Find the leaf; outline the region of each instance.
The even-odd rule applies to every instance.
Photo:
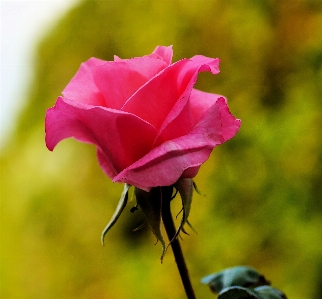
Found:
[[[260,294],[261,297],[259,298],[266,299],[287,299],[286,295],[281,291],[270,286],[261,286],[254,289],[254,291],[259,294]]]
[[[163,258],[166,251],[165,241],[164,240],[161,231],[161,216],[162,206],[161,187],[155,187],[150,190],[150,193],[138,188],[135,188],[136,199],[138,205],[141,209],[149,226],[153,233],[160,242],[162,246],[161,262]]]
[[[237,286],[233,286],[235,287],[231,287],[223,289],[219,294],[218,299],[263,299],[257,295],[255,292],[246,288]]]
[[[268,285],[269,283],[264,277],[264,276],[259,273],[254,269],[250,267],[246,266],[235,266],[237,267],[228,268],[220,272],[212,274],[202,278],[201,282],[204,284],[208,284],[210,288],[213,292],[218,293],[222,290],[229,287],[233,286],[248,287],[254,287],[264,285]]]
[[[254,289],[249,289],[242,287],[236,286],[232,286],[234,287],[229,287],[222,290],[219,294],[218,299],[273,299],[287,299],[284,293],[270,286],[261,286]]]
[[[190,213],[193,191],[193,179],[181,178],[176,182],[174,186],[178,191],[180,194],[182,202],[182,218],[179,226],[174,236],[170,242],[170,243],[175,239],[177,238],[181,230],[185,233],[186,233],[183,227],[186,222],[191,227],[190,223],[188,221],[188,217]]]
[[[104,238],[106,234],[116,222],[124,209],[127,203],[128,199],[128,191],[131,186],[132,185],[126,184],[125,183],[124,188],[122,194],[116,209],[111,219],[107,225],[104,229],[101,236],[101,242],[103,246],[104,244]]]

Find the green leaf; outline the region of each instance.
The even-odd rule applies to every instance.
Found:
[[[248,289],[244,287],[234,286],[233,287],[229,287],[222,290],[219,294],[218,299],[273,299],[287,299],[284,293],[270,286],[261,286],[254,289]]]
[[[150,228],[157,239],[162,244],[162,249],[161,262],[166,251],[165,241],[164,240],[161,231],[161,210],[162,204],[161,189],[160,187],[156,187],[152,188],[150,192],[147,192],[138,188],[135,188],[135,193],[138,206],[140,207]]]
[[[270,286],[261,286],[254,289],[254,291],[262,296],[259,298],[266,299],[287,299],[286,295],[282,292],[281,291]]]
[[[174,185],[174,186],[178,191],[181,197],[182,203],[182,213],[183,213],[181,221],[176,233],[170,243],[175,239],[177,238],[180,232],[181,231],[185,232],[183,226],[184,228],[185,222],[186,223],[191,227],[190,223],[188,221],[188,217],[190,213],[193,191],[194,187],[193,186],[193,181],[192,179],[180,178]]]
[[[104,244],[104,238],[106,234],[110,229],[116,222],[124,209],[127,203],[128,199],[128,191],[131,186],[132,185],[126,184],[124,185],[124,189],[121,195],[121,197],[118,204],[116,209],[111,219],[107,225],[104,229],[101,236],[101,242],[103,246]]]
[[[225,289],[221,291],[218,297],[218,299],[263,299],[257,295],[255,292],[246,288],[237,286],[235,286],[233,287],[225,288]]]
[[[208,284],[210,288],[213,292],[218,293],[222,290],[229,287],[233,286],[248,287],[254,287],[264,285],[268,285],[269,283],[264,277],[264,276],[259,273],[254,269],[250,267],[246,266],[235,266],[237,267],[228,268],[220,272],[212,274],[202,278],[201,282],[204,284]]]

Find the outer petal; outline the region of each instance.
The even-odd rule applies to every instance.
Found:
[[[131,96],[143,85],[167,66],[163,60],[144,57],[142,58],[137,58],[121,61],[123,62],[107,62],[92,69],[94,81],[98,89],[104,97],[105,102],[105,106],[109,108],[120,109]]]
[[[185,173],[185,177],[196,174],[198,167],[207,160],[213,148],[231,138],[236,134],[240,126],[240,121],[230,114],[228,107],[224,98],[220,98],[214,105],[210,107],[188,134],[173,140],[167,141],[151,151],[151,152],[116,176],[113,181],[118,182],[125,182],[136,186],[141,189],[148,190],[152,187],[161,186],[165,186],[173,184]]]
[[[48,149],[53,150],[57,143],[66,138],[73,137],[80,141],[94,144],[98,147],[99,159],[103,169],[109,177],[113,177],[149,152],[156,134],[156,130],[149,124],[134,115],[111,109],[90,106],[82,104],[76,104],[72,101],[59,97],[54,107],[47,110],[46,117],[46,142]]]
[[[215,103],[216,103],[219,98],[226,98],[221,95],[205,92],[196,89],[192,89],[189,101],[189,105],[191,113],[192,120],[195,125],[201,116]]]
[[[198,72],[209,71],[214,75],[219,73],[219,67],[220,59],[216,58],[216,59],[200,55],[196,55],[189,59],[189,64],[187,64],[182,68],[180,76],[178,78],[178,83],[183,85],[187,85],[194,73],[198,70]]]
[[[70,82],[63,91],[63,95],[67,98],[74,101],[87,104],[98,106],[105,106],[105,102],[103,97],[97,87],[94,81],[92,74],[92,68],[96,66],[101,65],[106,63],[106,61],[95,58],[90,58],[89,60],[81,64],[80,68]]]

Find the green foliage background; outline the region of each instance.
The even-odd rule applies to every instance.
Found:
[[[226,95],[235,116],[242,119],[242,128],[234,139],[215,149],[211,157],[203,166],[195,181],[205,196],[195,194],[190,219],[198,234],[183,235],[183,248],[198,298],[214,298],[206,286],[200,284],[201,277],[229,266],[245,264],[255,267],[292,299],[322,298],[322,243],[321,238],[322,216],[322,145],[321,139],[322,117],[322,6],[320,0],[186,0],[166,1],[89,0],[81,2],[59,21],[53,30],[41,41],[36,54],[35,77],[25,98],[25,106],[10,142],[3,149],[1,155],[1,228],[2,238],[1,261],[1,298],[53,298],[185,298],[170,250],[160,265],[161,248],[148,229],[132,232],[142,221],[142,215],[126,210],[115,227],[107,235],[105,248],[100,245],[100,234],[113,212],[122,190],[121,185],[111,183],[98,167],[94,147],[71,140],[62,141],[52,154],[44,145],[44,117],[46,108],[51,107],[82,62],[93,56],[109,60],[116,54],[124,59],[149,53],[158,45],[173,45],[176,60],[198,54],[221,58],[221,73],[215,77],[202,73],[197,84],[199,89]],[[179,205],[173,208],[179,212]]]

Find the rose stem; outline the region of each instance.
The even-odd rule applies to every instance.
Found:
[[[178,238],[177,238],[171,242],[172,249],[175,259],[181,278],[186,294],[188,299],[196,299],[195,295],[190,279],[187,267],[184,258],[183,254]],[[172,240],[176,232],[175,226],[171,212],[170,203],[172,198],[172,193],[173,187],[162,187],[162,218],[166,232],[168,236],[169,240]]]

